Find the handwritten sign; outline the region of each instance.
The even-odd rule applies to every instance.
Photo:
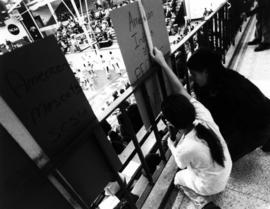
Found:
[[[133,3],[112,11],[110,15],[112,19],[114,28],[117,36],[121,51],[126,67],[130,81],[132,84],[139,80],[145,72],[149,70],[150,66],[150,59],[149,52],[143,26],[138,4],[137,2]],[[167,31],[166,29],[165,22],[162,5],[160,0],[146,0],[142,2],[145,10],[154,46],[158,47],[165,54],[169,53],[170,49]]]
[[[85,96],[66,60],[53,37],[50,37],[19,49],[13,52],[0,57],[0,94],[9,107],[2,105],[0,108],[5,107],[6,111],[1,111],[0,118],[4,118],[14,112],[19,117],[11,121],[15,126],[4,126],[11,135],[18,141],[22,141],[29,145],[31,139],[27,138],[25,128],[29,131],[46,155],[48,155],[49,163],[54,160],[56,155],[61,156],[61,164],[57,165],[57,168],[69,183],[86,202],[92,202],[103,189],[106,184],[113,179],[114,175],[113,171],[117,171],[121,168],[121,163],[102,130]],[[22,176],[14,182],[9,177],[14,177],[14,169],[6,169],[7,181],[13,182],[16,189],[20,188],[21,182],[30,181],[28,187],[32,188],[31,179],[28,179],[28,168],[23,166],[18,168],[27,174]],[[67,146],[76,141],[81,142],[72,147],[72,151],[66,156],[61,155]],[[33,146],[25,146],[24,150],[27,154],[32,153]],[[28,199],[18,200],[20,204],[24,201],[27,205],[32,205],[33,201]],[[21,130],[13,128],[19,124],[23,127]],[[34,196],[26,190],[22,190],[29,196]],[[16,159],[16,162],[20,162],[26,159]],[[1,164],[8,164],[4,160]],[[35,208],[37,207],[26,207],[24,208]],[[16,147],[19,144],[14,143]],[[9,160],[15,158],[6,158]]]
[[[75,78],[64,56],[58,48],[55,40],[51,37],[44,40],[17,50],[12,53],[6,54],[0,57],[0,94],[17,115],[39,144],[49,156],[53,156],[61,149],[68,144],[90,123],[97,123],[97,120],[87,100],[84,95],[82,90]]]

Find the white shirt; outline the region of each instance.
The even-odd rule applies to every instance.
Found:
[[[199,194],[204,195],[210,195],[218,193],[224,190],[230,175],[232,167],[232,163],[231,159],[226,143],[223,138],[209,111],[199,102],[193,98],[189,101],[193,104],[196,112],[196,119],[193,125],[201,124],[207,128],[212,130],[216,134],[222,145],[225,158],[224,167],[214,162],[211,156],[209,148],[207,144],[204,140],[198,138],[196,134],[196,130],[194,129],[187,134],[188,135],[183,136],[175,148],[171,148],[172,154],[178,167],[185,170],[179,171],[180,175],[176,175],[175,182],[181,182],[180,184],[188,187],[193,190]]]

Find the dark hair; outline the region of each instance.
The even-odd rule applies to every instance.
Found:
[[[220,69],[224,68],[221,61],[221,56],[216,52],[208,48],[199,48],[198,50],[194,52],[194,53],[189,59],[187,62],[187,67],[192,70],[197,72],[201,72],[206,69],[209,74],[215,73]]]
[[[110,124],[110,122],[109,124],[107,120],[102,120],[100,123],[100,124],[102,128],[106,134],[107,136],[108,134],[108,133],[112,128]]]
[[[162,102],[161,107],[162,112],[165,118],[177,128],[180,129],[185,129],[191,126],[192,125],[196,115],[194,107],[186,97],[180,94],[174,94],[169,96]]]
[[[122,94],[126,91],[124,89],[120,89],[119,93]]]
[[[116,100],[119,96],[117,91],[114,91],[112,95],[114,100]]]
[[[126,122],[126,120],[123,114],[121,113],[117,115],[117,118],[119,125],[125,124]]]
[[[219,164],[220,165],[224,167],[224,162],[225,158],[222,146],[217,136],[212,130],[207,128],[201,124],[199,123],[195,128],[198,138],[202,139],[206,141],[210,150],[211,155],[213,160]]]
[[[111,129],[108,133],[109,138],[110,136],[111,141],[115,141],[122,142],[121,136],[116,132],[112,130]]]
[[[184,129],[188,128],[193,125],[194,119],[195,121],[196,115],[195,108],[185,96],[178,94],[174,94],[169,96],[162,102],[161,109],[164,116],[174,126],[179,129]],[[212,159],[220,165],[224,167],[224,159],[225,159],[222,146],[218,138],[215,133],[211,130],[200,124],[195,126],[196,133],[198,137],[206,142],[210,150],[211,155]]]

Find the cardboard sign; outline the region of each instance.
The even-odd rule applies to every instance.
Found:
[[[66,60],[53,37],[49,37],[33,44],[28,45],[13,52],[0,57],[0,94],[10,108],[6,108],[6,111],[1,111],[1,119],[5,118],[10,119],[10,117],[4,117],[12,111],[17,115],[20,120],[6,121],[14,124],[14,126],[8,126],[8,131],[12,136],[16,136],[15,140],[24,141],[25,144],[29,144],[31,139],[27,137],[25,128],[30,132],[34,139],[51,159],[56,155],[62,152],[68,145],[76,140],[84,143],[76,146],[72,146],[72,150],[66,158],[61,160],[61,165],[57,166],[65,178],[84,200],[86,202],[93,201],[96,197],[103,189],[106,184],[113,179],[114,175],[113,170],[117,171],[121,168],[121,163],[103,132],[84,94]],[[33,146],[25,146],[24,150],[27,154],[32,153]],[[14,129],[19,123],[22,124],[22,130]],[[20,130],[22,134],[11,134]],[[10,170],[12,176],[14,170]]]
[[[117,36],[121,51],[127,71],[131,84],[133,84],[140,79],[145,72],[149,70],[150,66],[150,57],[141,17],[139,10],[138,3],[136,2],[112,11],[110,15],[112,19],[114,28]],[[170,52],[170,48],[169,43],[168,36],[165,24],[165,20],[162,5],[160,0],[145,0],[142,2],[145,10],[154,46],[162,50],[163,53],[166,54]]]
[[[6,54],[0,57],[0,93],[3,98],[9,105],[45,152],[50,158],[73,140],[87,125],[98,122],[87,100],[84,95],[82,90],[74,76],[64,56],[58,47],[56,41],[51,37],[44,40],[16,50],[12,53]]]
[[[69,183],[75,189],[85,202],[90,202],[94,200],[108,182],[112,180],[114,176],[114,171],[118,171],[121,167],[121,163],[103,132],[84,94],[66,60],[53,37],[50,37],[43,40],[16,50],[12,53],[6,54],[0,57],[0,94],[7,104],[6,111],[0,111],[0,118],[7,119],[0,123],[13,123],[13,126],[4,126],[14,139],[30,146],[21,147],[34,162],[36,158],[29,155],[38,147],[31,146],[31,139],[26,133],[25,127],[30,132],[34,139],[49,157],[52,161],[56,155],[61,154],[64,149],[71,143],[75,141],[79,141],[83,144],[73,146],[68,155],[61,159],[61,164],[56,167]],[[6,169],[7,179],[10,180],[9,176],[14,176],[15,169]],[[15,188],[23,181],[24,182],[28,175],[24,175],[16,181]],[[9,116],[14,112],[19,117],[11,121]],[[24,205],[32,205],[33,200],[26,199]],[[20,166],[20,170],[28,174],[28,169]],[[24,187],[32,187],[31,180]],[[22,123],[20,131],[17,125]],[[26,159],[14,159],[18,162]],[[12,191],[8,188],[4,188],[4,191]],[[15,157],[16,153],[8,153]],[[37,181],[45,181],[38,177]],[[21,143],[15,143],[17,147]],[[24,157],[29,160],[26,154]],[[17,200],[22,205],[20,199]],[[40,195],[38,192],[35,197]],[[61,203],[55,203],[56,206]],[[1,163],[0,167],[4,167]]]

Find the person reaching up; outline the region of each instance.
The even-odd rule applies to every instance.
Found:
[[[227,145],[221,134],[210,113],[202,104],[195,99],[191,97],[166,62],[162,52],[155,47],[151,55],[154,60],[159,64],[167,76],[172,88],[172,94],[165,98],[161,106],[162,113],[168,125],[172,126],[182,132],[183,134],[180,140],[172,141],[169,137],[168,142],[168,146],[174,158],[176,163],[180,170],[176,174],[174,180],[174,185],[185,193],[197,207],[205,209],[212,208],[218,209],[219,207],[209,200],[209,196],[219,193],[225,190],[232,168],[232,162]]]

